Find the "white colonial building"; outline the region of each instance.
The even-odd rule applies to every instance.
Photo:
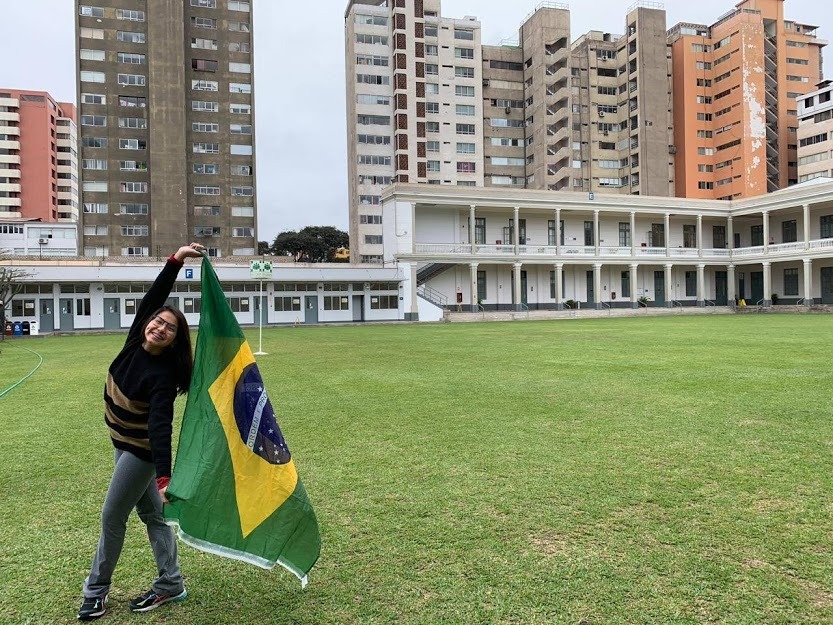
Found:
[[[490,310],[561,309],[565,307],[731,306],[740,301],[753,305],[833,303],[833,182],[808,183],[762,196],[729,201],[518,190],[398,184],[386,189],[383,195],[384,262],[397,265],[407,278],[406,319],[418,319],[418,294],[439,304],[471,311]]]

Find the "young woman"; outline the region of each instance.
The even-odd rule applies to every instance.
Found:
[[[177,394],[188,393],[193,366],[193,358],[188,324],[180,311],[164,305],[185,258],[199,257],[203,246],[193,243],[179,249],[171,256],[140,304],[123,348],[109,367],[104,393],[105,419],[115,450],[115,468],[103,505],[101,534],[90,572],[83,585],[84,598],[77,618],[85,622],[104,616],[112,575],[122,551],[128,518],[133,508],[145,524],[158,570],[158,576],[149,590],[129,603],[130,610],[143,613],[171,601],[180,601],[187,596],[178,562],[176,538],[173,529],[164,523],[162,507],[171,472],[171,443],[174,401]]]

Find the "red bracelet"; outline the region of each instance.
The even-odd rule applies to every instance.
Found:
[[[157,477],[156,480],[157,490],[161,490],[169,485],[171,479],[168,475],[164,477]]]
[[[168,257],[168,261],[176,264],[180,266],[184,266],[184,262],[177,259],[176,259],[174,254],[172,254]]]

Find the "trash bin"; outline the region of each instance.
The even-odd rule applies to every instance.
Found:
[[[28,321],[23,321],[21,325],[22,325],[22,335],[25,336],[29,336],[30,334],[30,322]]]
[[[38,322],[36,321],[31,321],[30,324],[30,335],[38,335]]]
[[[16,320],[13,324],[13,335],[16,336],[22,336],[22,326],[21,322],[17,321]]]
[[[5,335],[9,336],[13,334],[13,323],[10,321],[6,321],[4,331]]]

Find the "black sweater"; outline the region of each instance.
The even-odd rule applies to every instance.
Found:
[[[144,340],[142,329],[152,314],[164,304],[170,293],[182,264],[171,257],[141,302],[123,348],[110,366],[104,391],[105,419],[114,446],[154,464],[157,477],[171,476],[171,443],[174,401],[176,394],[174,361],[167,353],[152,355],[141,346]]]

